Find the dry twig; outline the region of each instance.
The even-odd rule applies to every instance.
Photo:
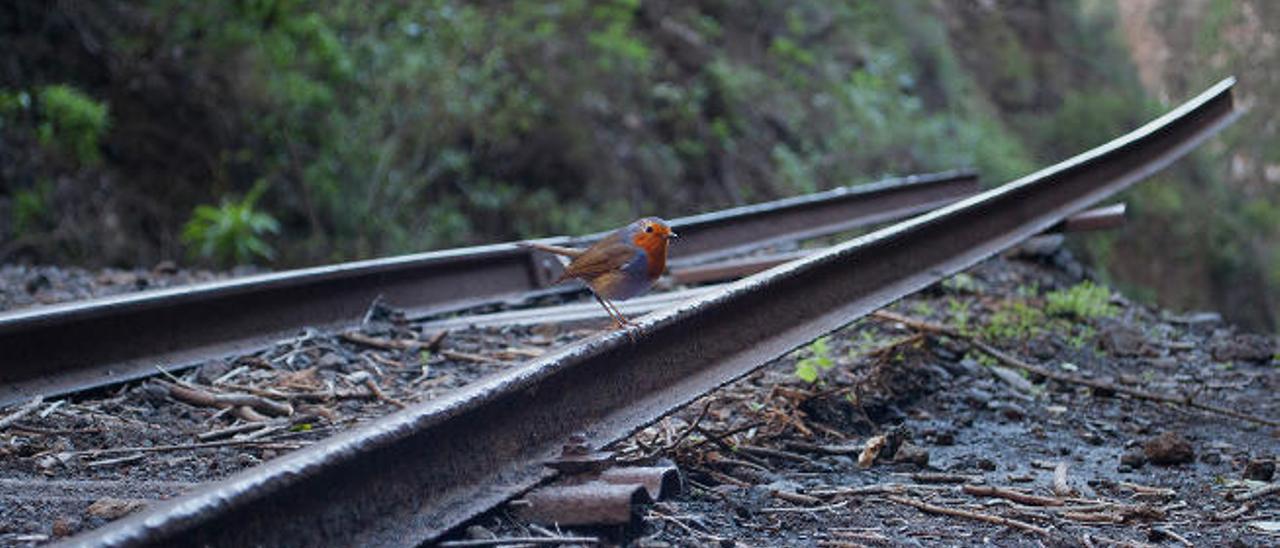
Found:
[[[43,395],[37,395],[29,402],[10,414],[0,419],[0,430],[4,430],[14,423],[32,412],[42,404],[43,400]]]
[[[1227,499],[1232,501],[1243,502],[1251,501],[1273,495],[1280,494],[1280,482],[1276,482],[1242,494],[1238,495],[1230,493],[1227,495]]]
[[[987,486],[967,484],[961,487],[963,492],[970,495],[1002,498],[1023,504],[1034,506],[1061,506],[1065,503],[1060,499],[1035,495],[1015,490],[993,486]]]
[[[891,495],[887,497],[889,501],[914,507],[924,512],[933,514],[964,518],[998,525],[1011,527],[1049,537],[1051,533],[1049,529],[1025,522],[995,515],[940,506],[904,497]]]

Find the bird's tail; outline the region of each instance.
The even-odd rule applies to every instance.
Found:
[[[576,258],[584,253],[583,249],[570,248],[529,241],[519,242],[519,245],[526,247],[543,251],[554,254],[572,258]]]

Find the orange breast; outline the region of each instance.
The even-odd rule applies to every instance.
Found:
[[[655,235],[651,233],[640,232],[633,239],[634,243],[639,247],[645,251],[648,256],[648,270],[647,274],[650,279],[656,279],[661,276],[665,269],[665,265],[667,254],[667,246],[668,242],[666,237]]]

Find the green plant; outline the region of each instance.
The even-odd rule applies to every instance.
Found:
[[[802,380],[809,383],[813,383],[817,381],[822,372],[827,370],[834,366],[834,362],[830,356],[829,342],[827,337],[821,337],[812,342],[808,348],[809,356],[800,360],[796,364],[795,375]]]
[[[1112,316],[1116,314],[1116,308],[1109,303],[1110,297],[1110,292],[1108,288],[1097,285],[1090,281],[1084,281],[1065,290],[1059,290],[1051,292],[1046,295],[1047,305],[1046,309],[1049,314],[1060,316],[1070,316],[1082,319],[1089,319]]]
[[[107,105],[99,102],[73,87],[66,85],[52,85],[41,88],[38,93],[41,121],[36,131],[42,145],[55,147],[84,165],[97,164],[101,159],[99,141],[111,124]]]
[[[999,306],[991,315],[983,331],[986,338],[997,340],[1024,340],[1042,331],[1046,319],[1044,312],[1029,305],[1024,301],[1011,301]]]
[[[969,333],[969,321],[971,317],[970,306],[970,302],[953,298],[948,296],[947,303],[947,314],[951,323],[962,333]]]
[[[34,188],[19,190],[14,193],[13,200],[13,229],[15,233],[20,235],[30,231],[34,231],[48,219],[53,199],[53,187],[48,180],[42,179]]]
[[[279,223],[269,214],[255,209],[255,204],[267,187],[265,181],[261,180],[240,200],[236,202],[225,197],[219,207],[204,205],[198,206],[184,227],[182,239],[193,255],[224,264],[245,264],[259,258],[269,260],[274,258],[275,252],[262,236],[279,232]]]

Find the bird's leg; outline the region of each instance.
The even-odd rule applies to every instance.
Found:
[[[611,307],[619,322],[619,327],[633,325],[633,323],[621,313],[616,304],[606,299],[605,302]]]
[[[600,296],[593,293],[593,295],[609,315],[614,322],[614,328],[620,328],[630,324],[630,323],[616,308],[610,301]]]
[[[593,295],[599,303],[606,311],[610,318],[614,323],[614,328],[619,327],[621,323],[616,314],[614,310],[609,306],[608,302],[598,295],[595,295],[593,292]]]

